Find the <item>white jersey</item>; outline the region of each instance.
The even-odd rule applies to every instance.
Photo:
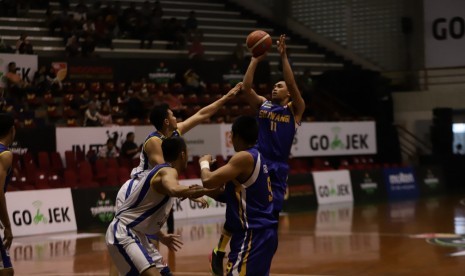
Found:
[[[158,193],[151,187],[150,183],[151,179],[157,175],[161,168],[170,167],[170,165],[166,163],[155,166],[147,175],[146,173],[143,177],[133,178],[125,183],[124,187],[131,187],[130,191],[127,195],[126,200],[117,205],[117,211],[114,220],[118,220],[119,222],[127,227],[148,235],[154,234],[158,232],[166,221],[173,205],[173,199],[169,196]]]
[[[154,131],[147,136],[144,142],[141,153],[140,154],[140,161],[139,165],[132,170],[131,173],[130,177],[133,178],[137,177],[140,173],[147,170],[151,170],[154,166],[150,164],[149,159],[146,152],[145,151],[145,146],[148,141],[149,140],[153,138],[162,140],[162,141],[166,139],[167,137],[157,131]],[[172,136],[181,136],[180,132],[178,130],[174,130],[172,134]]]

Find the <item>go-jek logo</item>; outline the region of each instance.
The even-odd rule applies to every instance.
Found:
[[[36,224],[35,225],[42,223],[43,224],[62,223],[67,221],[71,221],[68,215],[69,207],[64,207],[48,208],[48,216],[45,215],[41,208],[43,204],[41,201],[37,200],[32,203],[33,210],[17,210],[13,211],[13,223],[17,226]]]
[[[335,181],[332,179],[330,179],[328,185],[323,185],[318,187],[318,192],[321,198],[322,197],[338,197],[343,196],[350,195],[349,186],[348,184],[335,184]]]
[[[368,137],[368,134],[359,133],[349,134],[345,135],[345,137],[341,137],[341,128],[337,126],[332,128],[331,129],[332,135],[311,135],[309,141],[311,149],[315,151],[320,150],[348,150],[369,149],[367,141]]]

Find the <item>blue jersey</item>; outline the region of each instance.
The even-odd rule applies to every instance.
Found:
[[[157,131],[154,131],[147,136],[144,142],[144,145],[140,155],[140,161],[139,166],[133,169],[131,173],[131,178],[135,177],[138,174],[142,172],[147,170],[151,170],[154,166],[150,165],[149,159],[146,152],[145,151],[145,145],[147,141],[153,138],[163,140],[167,138],[167,137]],[[181,136],[181,134],[178,130],[174,130],[172,134],[172,136]]]
[[[290,153],[296,131],[296,123],[292,109],[292,102],[288,103],[285,107],[278,104],[275,104],[270,101],[266,101],[259,107],[258,119],[259,131],[258,144],[258,148],[263,155],[265,157],[269,160],[287,163]]]
[[[11,166],[9,169],[8,167],[7,175],[5,181],[4,188],[4,192],[8,191],[7,190],[7,186],[11,178],[12,172]],[[2,144],[0,144],[0,155],[1,155],[6,152],[8,152],[10,151],[8,147]]]
[[[273,214],[273,196],[267,166],[262,160],[261,156],[257,149],[253,148],[246,151],[254,157],[254,169],[250,177],[246,182],[242,183],[235,181],[227,183],[224,194],[227,205],[226,212],[226,223],[230,232],[240,232],[251,229],[262,229],[270,227],[277,224],[277,221]]]

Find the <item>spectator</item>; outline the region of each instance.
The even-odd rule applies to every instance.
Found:
[[[100,44],[111,49],[113,49],[114,48],[112,43],[113,35],[108,29],[102,15],[98,16],[96,21],[95,24],[95,36],[97,44]]]
[[[47,90],[50,88],[50,82],[48,81],[47,74],[47,70],[46,66],[42,65],[37,72],[35,72],[32,83],[39,93],[42,94]]]
[[[162,16],[160,11],[154,9],[152,12],[151,16],[149,18],[147,29],[145,33],[141,38],[140,47],[141,49],[145,48],[145,41],[149,42],[148,43],[147,46],[148,50],[152,48],[153,40],[160,36],[160,33],[162,29]]]
[[[97,109],[96,105],[94,102],[90,102],[86,111],[85,110],[84,119],[84,126],[101,126],[99,119],[100,114],[99,113]]]
[[[5,74],[4,79],[6,85],[8,96],[14,99],[19,103],[21,102],[26,92],[26,90],[29,86],[29,84],[21,78],[21,76],[16,73],[17,68],[16,67],[16,63],[11,61],[8,65],[8,72]]]
[[[115,146],[115,141],[111,138],[109,138],[104,146],[100,148],[98,154],[98,158],[117,158],[119,155],[117,148]]]
[[[113,125],[113,121],[112,118],[110,105],[108,103],[104,103],[101,108],[100,113],[97,113],[100,125],[105,126],[109,126]]]
[[[168,22],[165,28],[164,27],[165,35],[166,39],[170,42],[172,42],[166,47],[169,49],[184,49],[186,44],[186,40],[184,35],[183,32],[183,28],[181,22],[174,17],[172,17]]]
[[[143,145],[139,146],[134,142],[135,136],[133,132],[129,132],[126,136],[126,141],[122,144],[121,151],[121,157],[124,158],[129,159],[129,160],[134,158],[138,156],[138,154],[141,150],[142,146]]]
[[[27,39],[27,35],[23,33],[22,33],[16,44],[16,53],[23,54],[33,54],[33,47],[29,40]]]
[[[246,51],[242,43],[238,42],[235,47],[232,54],[232,61],[236,63],[241,67],[244,62],[246,53]]]
[[[66,45],[66,52],[69,57],[74,57],[78,55],[79,51],[79,47],[78,38],[75,33],[72,36],[68,38]]]
[[[127,110],[127,117],[130,119],[136,119],[134,118],[142,119],[146,116],[144,108],[143,103],[139,94],[139,91],[134,91],[131,89],[129,90],[128,91],[128,98],[126,106]]]
[[[199,76],[193,69],[189,69],[185,72],[184,77],[185,83],[185,87],[188,92],[193,92],[198,95],[202,93],[204,85]]]
[[[195,11],[190,11],[189,15],[185,22],[185,28],[187,35],[187,36],[190,41],[193,37],[197,36],[197,34],[198,20],[197,22]]]
[[[77,24],[81,24],[87,20],[87,13],[88,9],[84,1],[80,0],[78,4],[75,7],[75,11],[73,14],[73,19]]]
[[[202,43],[200,38],[196,36],[195,35],[192,39],[191,45],[190,45],[188,53],[188,58],[191,59],[203,59],[205,51],[205,49]]]

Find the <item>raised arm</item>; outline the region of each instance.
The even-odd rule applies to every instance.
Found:
[[[243,94],[246,99],[246,101],[250,104],[253,109],[258,109],[261,104],[266,100],[264,97],[257,94],[252,87],[253,85],[253,79],[256,68],[259,62],[265,58],[265,54],[261,56],[256,58],[257,57],[252,57],[246,72],[244,76],[243,83],[243,87],[242,89],[244,93]]]
[[[157,177],[152,178],[151,183],[152,187],[154,187],[156,191],[160,193],[171,197],[186,198],[197,198],[209,193],[212,190],[199,186],[192,186],[190,187],[179,184],[178,179],[177,170],[170,168],[164,168],[160,173],[160,178],[157,182]]]
[[[292,99],[292,106],[294,113],[294,115],[296,122],[300,123],[305,109],[305,103],[302,97],[295,80],[293,72],[288,59],[286,48],[286,43],[285,41],[286,37],[284,34],[280,36],[279,41],[277,41],[278,52],[280,53],[282,61],[283,68],[282,68],[284,80],[289,92]]]
[[[226,102],[235,97],[238,92],[242,87],[242,83],[238,83],[235,87],[232,88],[229,92],[219,99],[207,106],[201,109],[196,113],[182,122],[177,124],[178,129],[183,135],[194,127],[203,122],[207,119],[214,115]]]
[[[6,249],[10,248],[13,238],[12,233],[11,226],[8,214],[6,200],[4,191],[6,176],[7,178],[7,173],[12,164],[13,156],[11,152],[7,151],[0,155],[0,220],[4,228],[4,240],[1,241],[4,245]]]
[[[201,166],[201,179],[204,187],[212,189],[218,188],[223,186],[227,182],[235,179],[242,176],[251,174],[253,169],[254,159],[250,153],[242,151],[235,154],[226,165],[223,166],[212,172],[209,168]],[[201,157],[199,161],[201,163],[206,161],[211,162],[211,155]]]

